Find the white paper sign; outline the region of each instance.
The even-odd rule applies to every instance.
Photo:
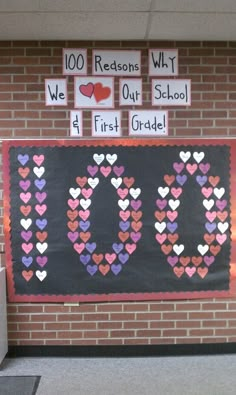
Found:
[[[63,74],[66,75],[86,75],[87,73],[87,50],[85,49],[63,49]]]
[[[66,79],[46,79],[45,82],[45,97],[46,105],[49,106],[63,106],[67,105],[67,83]]]
[[[70,111],[70,136],[77,137],[81,137],[83,133],[82,124],[82,111],[75,110],[71,110],[73,111]]]
[[[130,79],[120,79],[119,105],[125,105],[142,105],[142,79],[128,78]]]
[[[165,49],[167,50],[159,49],[150,49],[149,52],[149,75],[154,76],[158,75],[159,76],[173,76],[178,75],[178,50],[172,49]]]
[[[100,75],[133,76],[139,76],[141,73],[141,51],[135,50],[93,50],[92,61],[92,65],[93,75]]]
[[[75,77],[74,86],[74,108],[114,108],[114,79],[111,77]]]
[[[168,111],[143,110],[138,111],[129,111],[129,136],[159,136],[168,135]]]
[[[191,105],[191,81],[182,79],[152,79],[152,105],[156,105],[161,106],[165,105],[170,106],[187,106]]]
[[[120,111],[113,111],[107,110],[109,111],[92,111],[92,135],[95,137],[117,137],[121,136],[121,116]]]

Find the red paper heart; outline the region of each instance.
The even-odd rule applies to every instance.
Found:
[[[80,85],[79,88],[80,93],[85,96],[91,98],[94,92],[94,84],[90,82],[86,85]]]
[[[108,98],[109,97],[111,93],[111,89],[108,87],[103,87],[102,83],[97,83],[95,84],[94,85],[94,89],[93,93],[96,101],[97,103]]]

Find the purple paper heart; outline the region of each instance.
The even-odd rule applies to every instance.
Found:
[[[122,265],[120,264],[112,264],[111,267],[111,271],[116,275],[120,274],[119,273],[122,269]]]
[[[119,254],[122,250],[124,247],[125,246],[121,243],[117,244],[118,243],[113,243],[112,246],[113,249],[116,254]]]
[[[81,263],[84,263],[82,264],[87,265],[91,258],[91,256],[89,254],[83,255],[84,254],[80,255],[80,259]]]
[[[204,256],[204,258],[203,258],[206,265],[209,266],[213,263],[215,259],[214,256]]]
[[[177,183],[182,186],[184,185],[184,184],[187,180],[187,175],[177,175],[176,178]]]
[[[129,258],[129,254],[127,253],[121,253],[118,255],[119,261],[123,264],[125,264],[127,262]]]
[[[82,221],[82,219],[79,223],[80,228],[84,231],[83,232],[87,231],[90,226],[90,221]]]
[[[47,264],[48,260],[47,256],[37,256],[36,259],[36,261],[40,267],[43,267]]]
[[[132,208],[136,211],[140,209],[138,208],[140,208],[142,204],[141,200],[136,200],[138,201],[132,200],[131,199],[131,204]]]
[[[173,267],[177,264],[178,260],[178,257],[176,256],[168,256],[167,260],[169,264]]]
[[[205,227],[208,232],[211,233],[216,229],[216,224],[215,222],[209,223],[211,222],[206,222]]]
[[[22,263],[27,267],[28,267],[32,264],[33,260],[33,259],[30,255],[30,257],[23,256],[22,259]]]
[[[177,222],[172,222],[174,223],[168,222],[167,225],[167,229],[172,233],[174,233],[176,230],[178,226]]]
[[[181,172],[184,168],[184,164],[183,162],[177,163],[176,161],[173,165],[174,170],[178,173],[182,173]]]
[[[87,170],[89,174],[93,177],[98,171],[98,166],[94,165],[96,166],[93,166],[89,165],[88,167],[87,165]]]
[[[124,232],[130,227],[130,221],[120,221],[119,224],[120,229]]]
[[[131,232],[130,236],[131,238],[134,242],[134,243],[138,242],[141,237],[141,232]]]
[[[125,169],[124,170],[124,166],[121,166],[117,167],[119,166],[114,166],[113,168],[113,172],[117,175],[115,176],[119,176],[118,177],[122,175]]]
[[[21,233],[21,237],[27,242],[31,239],[32,235],[32,231],[22,231]]]
[[[88,252],[93,253],[96,248],[96,243],[94,242],[90,243],[86,243],[86,248]]]
[[[67,234],[70,241],[73,243],[78,239],[79,235],[80,234],[76,231],[77,232],[68,232],[68,234]]]
[[[205,163],[204,165],[204,163],[200,163],[199,166],[199,168],[203,174],[207,174],[207,173],[210,169],[210,165],[209,163]]]
[[[92,276],[97,272],[98,268],[96,265],[87,265],[86,268],[89,274]]]
[[[40,190],[42,190],[46,184],[46,180],[44,179],[36,179],[34,182],[35,186]]]
[[[19,185],[21,188],[22,189],[25,191],[27,191],[27,190],[30,186],[31,183],[30,180],[21,180],[19,183]]]
[[[216,204],[217,208],[221,211],[225,209],[223,208],[225,208],[227,204],[227,200],[216,200]]]
[[[37,227],[41,230],[43,230],[46,226],[47,224],[47,220],[45,219],[37,219],[36,222]]]
[[[165,199],[157,199],[156,202],[157,207],[162,210],[166,207],[167,204],[167,200]]]
[[[201,186],[203,186],[207,181],[207,176],[202,176],[198,175],[196,178],[197,183]]]
[[[26,155],[19,154],[17,158],[19,159],[17,160],[21,163],[20,164],[24,166],[28,161],[29,159],[29,155],[25,154]]]
[[[46,199],[47,195],[47,193],[45,192],[36,192],[35,195],[36,198],[39,203],[41,203]]]

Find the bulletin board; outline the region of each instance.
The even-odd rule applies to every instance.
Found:
[[[236,166],[236,140],[176,139],[111,139],[107,140],[79,140],[3,141],[4,207],[4,229],[6,240],[6,262],[9,301],[49,302],[178,299],[225,297],[235,294],[235,286]]]

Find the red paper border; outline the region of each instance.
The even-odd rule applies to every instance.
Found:
[[[3,141],[3,177],[4,197],[3,201],[4,211],[4,228],[6,252],[7,281],[8,287],[8,298],[10,302],[91,302],[114,301],[169,300],[194,299],[207,298],[232,298],[236,296],[236,196],[235,192],[236,188],[236,140],[232,139],[148,139],[130,139],[86,140],[82,139],[78,140],[37,140],[27,141],[23,140],[9,141]],[[9,203],[10,191],[9,163],[8,156],[9,147],[28,146],[103,146],[121,146],[152,146],[195,145],[229,145],[231,157],[231,186],[230,190],[231,204],[231,218],[232,222],[231,227],[231,252],[230,275],[230,287],[229,291],[205,291],[183,292],[140,293],[101,294],[79,295],[15,295],[13,272],[13,266],[11,254],[10,237],[10,207]]]

